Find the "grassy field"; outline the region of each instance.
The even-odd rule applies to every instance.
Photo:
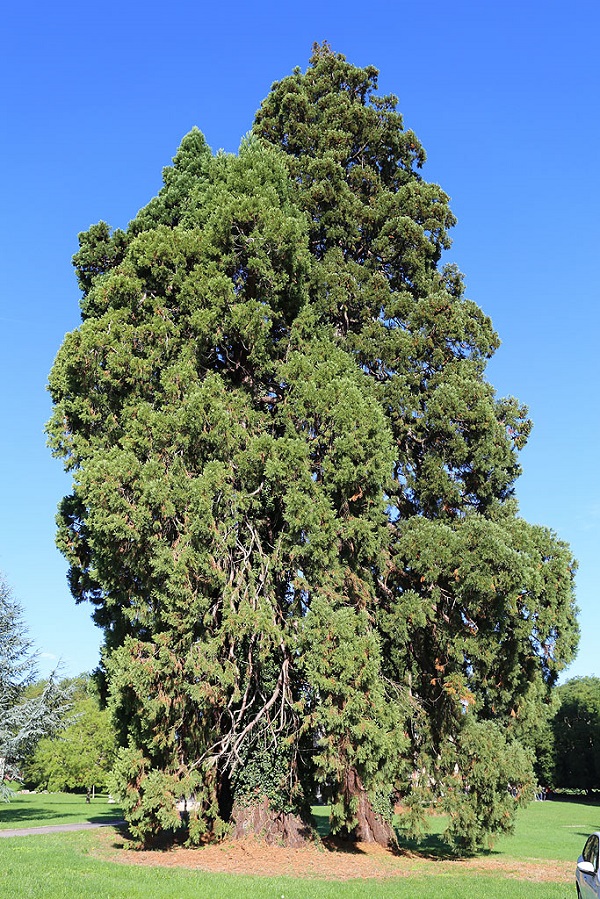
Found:
[[[575,861],[589,832],[600,828],[600,807],[576,802],[534,803],[521,813],[515,836],[501,840],[487,858],[491,864],[485,873],[471,871],[467,868],[459,875],[431,858],[441,847],[434,832],[422,847],[429,857],[427,861],[411,860],[411,876],[382,880],[359,880],[336,882],[285,876],[263,877],[208,873],[170,868],[122,864],[106,859],[106,848],[123,841],[120,837],[106,830],[0,839],[0,896],[12,899],[152,899],[235,899],[242,894],[247,899],[393,899],[526,899],[575,899],[574,883],[539,883],[500,876],[493,872],[493,860],[547,859],[551,871],[553,861]],[[101,799],[86,807],[85,797],[53,796],[19,796],[9,805],[0,807],[0,826],[32,826],[97,818],[107,810],[114,816],[116,807]],[[434,818],[435,829],[440,830],[442,822]]]
[[[519,812],[515,835],[499,838],[490,853],[485,853],[491,858],[537,859],[562,860],[575,862],[589,834],[600,829],[600,805],[576,801],[552,800],[545,802],[534,802]],[[444,830],[446,823],[444,817],[430,819],[430,836],[418,845],[405,841],[403,846],[416,851],[424,851],[434,855],[444,855],[445,848],[438,835]]]
[[[515,836],[501,838],[494,849],[497,854],[517,858],[533,857],[557,860],[572,860],[574,865],[589,834],[600,829],[600,805],[569,801],[550,801],[546,802],[534,802],[519,815]]]
[[[0,830],[5,829],[33,827],[37,826],[86,822],[100,823],[105,821],[122,819],[122,808],[116,804],[108,804],[106,795],[98,795],[87,805],[85,795],[75,794],[26,794],[16,793],[9,803],[0,803]]]

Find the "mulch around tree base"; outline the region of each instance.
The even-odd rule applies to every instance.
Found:
[[[537,882],[571,883],[575,874],[571,862],[530,859],[515,860],[509,859],[483,858],[448,860],[424,859],[411,853],[395,853],[373,844],[358,844],[351,849],[342,849],[335,844],[311,845],[298,849],[267,845],[255,839],[232,841],[190,849],[177,847],[166,850],[127,850],[127,841],[116,840],[107,833],[102,833],[102,846],[97,849],[103,858],[126,864],[180,868],[210,872],[278,877],[285,875],[325,880],[340,880],[437,875],[459,875],[467,870],[473,873]]]

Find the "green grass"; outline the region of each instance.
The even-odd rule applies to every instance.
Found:
[[[85,795],[75,794],[24,794],[16,793],[8,803],[0,803],[0,829],[32,827],[47,825],[110,821],[122,819],[122,808],[116,804],[108,804],[106,795],[96,794],[96,798],[87,805]]]
[[[492,854],[515,858],[541,858],[557,860],[572,860],[574,865],[582,849],[588,835],[592,832],[600,829],[600,806],[581,802],[561,801],[552,800],[545,802],[533,802],[519,814],[514,837],[500,838]]]
[[[514,835],[500,837],[487,855],[492,858],[576,860],[582,849],[588,834],[600,829],[600,806],[580,801],[552,800],[545,802],[534,802],[519,811]],[[430,818],[430,835],[418,844],[407,840],[401,841],[401,845],[414,851],[421,851],[429,855],[442,858],[447,856],[447,847],[439,837],[446,825],[446,819],[441,817]]]
[[[337,882],[287,877],[254,877],[122,864],[102,859],[103,848],[113,840],[105,830],[0,839],[0,896],[14,899],[190,899],[269,899],[432,899],[575,899],[574,883],[536,883],[465,871],[460,875],[429,862],[422,873],[385,880],[360,880]],[[530,859],[569,860],[574,864],[588,833],[600,827],[600,807],[579,802],[533,803],[520,814],[515,837],[501,839],[489,859]],[[22,826],[87,820],[107,811],[114,816],[116,807],[96,799],[97,806],[86,806],[84,797],[56,795],[17,796],[11,804],[0,808],[1,827]],[[435,831],[421,846],[431,858],[441,847]],[[444,827],[441,819],[432,819],[438,833]],[[123,841],[115,832],[115,846]],[[322,826],[324,822],[321,813],[316,822]]]
[[[287,877],[264,878],[125,865],[102,861],[92,857],[98,836],[88,832],[0,840],[0,895],[17,899],[146,899],[239,899],[240,894],[248,899],[343,899],[477,899],[481,896],[491,899],[573,899],[572,887],[559,884],[538,884],[480,875],[428,875],[377,881],[330,882]]]

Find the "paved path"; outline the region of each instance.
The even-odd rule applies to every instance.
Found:
[[[107,826],[117,826],[125,823],[122,819],[100,822],[87,822],[57,825],[49,825],[25,828],[5,829],[0,829],[0,838],[5,837],[13,837],[62,832],[78,831],[92,829]]]

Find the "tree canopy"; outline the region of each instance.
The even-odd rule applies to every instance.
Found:
[[[89,676],[83,675],[76,679],[61,682],[61,686],[72,693],[72,707],[65,719],[60,733],[41,739],[32,755],[24,766],[23,773],[25,782],[31,786],[52,791],[90,790],[107,788],[116,750],[115,734],[110,711],[102,707],[94,682]]]
[[[40,684],[39,689],[29,695],[28,690],[34,682],[36,673],[35,656],[24,624],[22,608],[13,598],[10,588],[4,580],[0,578],[0,800],[10,799],[10,792],[3,780],[18,778],[24,761],[31,755],[40,739],[55,732],[61,727],[64,716],[69,707],[69,691],[64,689],[58,684],[54,675]]]
[[[558,707],[551,721],[554,753],[554,785],[558,787],[581,789],[591,791],[600,789],[600,677],[581,677],[569,680],[557,688]]]
[[[184,137],[159,193],[122,232],[100,222],[81,235],[75,265],[82,293],[82,325],[66,337],[49,379],[55,412],[48,428],[51,445],[73,476],[73,492],[60,503],[58,544],[70,562],[70,586],[77,601],[89,600],[104,632],[108,688],[123,747],[117,766],[132,831],[143,841],[178,825],[177,798],[195,796],[187,825],[189,837],[272,827],[290,841],[302,838],[316,790],[330,803],[333,831],[355,838],[390,841],[392,799],[401,794],[417,827],[422,801],[441,799],[452,817],[448,838],[470,849],[511,824],[515,804],[532,787],[532,766],[518,739],[576,647],[571,552],[550,530],[519,518],[513,490],[530,425],[525,408],[513,398],[497,399],[484,367],[500,343],[489,319],[465,294],[461,273],[440,260],[455,221],[442,188],[422,180],[425,152],[398,112],[395,96],[377,97],[377,69],[355,67],[324,45],[315,47],[309,67],[273,85],[237,155],[212,154],[197,128]]]

